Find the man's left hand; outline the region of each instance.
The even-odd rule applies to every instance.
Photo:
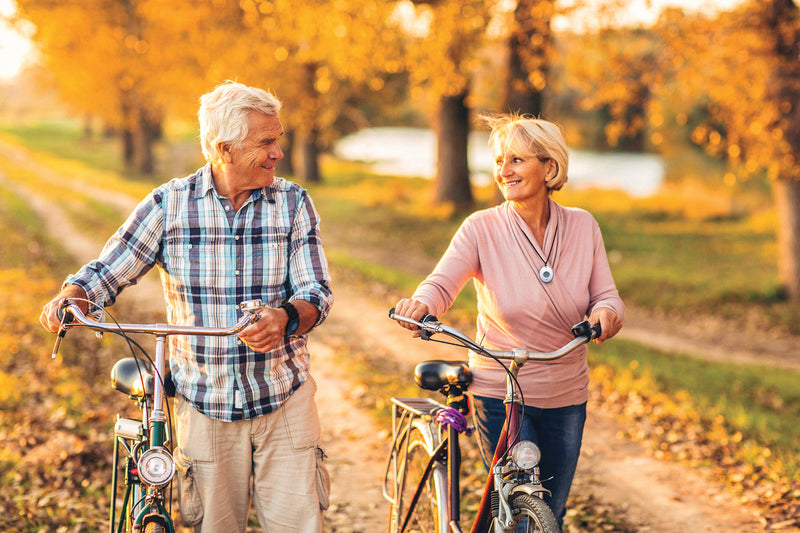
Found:
[[[271,350],[277,347],[282,343],[285,336],[286,327],[288,320],[287,312],[280,308],[263,307],[259,312],[261,318],[256,322],[252,324],[239,333],[239,338],[248,346],[255,351],[263,353]]]

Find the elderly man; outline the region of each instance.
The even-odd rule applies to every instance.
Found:
[[[201,98],[199,113],[201,143],[207,164],[189,177],[172,180],[150,192],[105,246],[99,257],[68,278],[59,294],[45,306],[39,321],[52,333],[60,326],[56,311],[63,298],[83,300],[84,311],[113,304],[116,295],[156,265],[160,268],[170,324],[224,326],[236,322],[239,301],[262,299],[261,319],[234,337],[170,337],[170,364],[176,389],[177,450],[181,515],[197,532],[245,531],[252,483],[254,505],[264,532],[320,532],[328,495],[315,396],[316,386],[309,373],[310,357],[306,347],[307,333],[325,319],[333,302],[327,265],[319,233],[319,217],[305,189],[274,175],[276,163],[284,156],[278,142],[284,130],[279,119],[280,102],[269,92],[229,81]]]

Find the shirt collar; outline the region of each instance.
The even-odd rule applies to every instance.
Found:
[[[199,170],[199,182],[194,193],[194,197],[198,199],[208,194],[212,193],[219,196],[214,186],[211,168],[211,164],[208,163]],[[278,178],[268,187],[263,187],[252,191],[249,201],[257,201],[263,197],[270,203],[274,203]]]

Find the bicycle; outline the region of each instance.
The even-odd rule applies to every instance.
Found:
[[[459,478],[461,462],[459,438],[461,432],[470,433],[465,415],[470,412],[466,392],[471,381],[470,368],[463,362],[432,360],[419,363],[415,369],[415,381],[422,389],[439,392],[446,397],[446,406],[430,398],[392,398],[392,443],[384,478],[383,495],[390,502],[389,533],[462,533]],[[389,318],[419,326],[422,340],[440,342],[466,348],[499,362],[510,361],[507,373],[506,421],[496,450],[479,509],[472,527],[474,533],[487,531],[495,533],[517,531],[549,533],[560,533],[556,518],[542,498],[550,493],[542,484],[538,465],[542,453],[533,442],[519,440],[520,407],[522,399],[516,379],[519,369],[529,360],[553,360],[600,336],[600,326],[582,322],[572,327],[575,339],[553,352],[532,352],[521,349],[506,351],[487,349],[457,329],[440,323],[435,317],[427,316],[418,321],[398,315],[391,309]],[[436,334],[443,334],[453,340],[431,339]]]
[[[100,322],[87,318],[73,300],[65,300],[59,310],[61,324],[57,335],[52,355],[55,359],[61,342],[69,328],[83,327],[93,330],[99,336],[105,333],[118,334],[127,340],[133,356],[117,360],[111,371],[111,382],[113,387],[130,398],[142,412],[141,419],[117,417],[115,425],[109,520],[109,532],[114,533],[174,533],[175,529],[171,514],[171,483],[176,473],[176,464],[172,455],[171,420],[167,397],[174,394],[170,373],[166,368],[166,338],[171,335],[216,336],[234,335],[259,319],[258,310],[263,304],[259,299],[239,304],[243,315],[236,324],[228,328],[221,328],[159,324],[128,324],[113,322]],[[147,334],[155,337],[155,360],[150,359],[146,351],[128,334]],[[117,496],[120,470],[124,472],[124,495],[117,515]],[[137,357],[134,347],[139,349],[145,358]]]

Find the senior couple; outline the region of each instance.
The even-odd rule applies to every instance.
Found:
[[[63,299],[74,299],[86,313],[113,304],[117,295],[156,265],[160,270],[169,323],[219,327],[236,322],[239,301],[262,299],[261,318],[234,337],[172,337],[169,362],[175,387],[176,455],[182,520],[199,533],[245,531],[251,500],[264,532],[321,532],[330,493],[307,343],[308,333],[326,319],[334,301],[320,233],[320,218],[306,190],[274,174],[276,165],[284,155],[279,144],[284,131],[279,115],[282,103],[268,91],[228,81],[201,97],[199,111],[200,137],[206,164],[192,175],[162,184],[144,198],[95,259],[66,279],[60,292],[44,306],[39,321],[54,334],[60,325],[56,312]],[[477,336],[499,348],[526,346],[533,351],[549,351],[563,344],[571,325],[585,319],[603,326],[600,342],[618,333],[625,313],[610,272],[599,227],[588,212],[560,206],[549,197],[567,181],[568,152],[559,127],[547,121],[516,116],[489,117],[497,183],[506,201],[499,206],[474,213],[464,221],[433,273],[421,283],[412,297],[396,303],[398,314],[419,318],[427,313],[443,315],[467,281],[473,280],[478,292]],[[588,373],[585,347],[559,361],[526,364],[520,377],[526,403],[523,436],[540,444],[543,454],[542,475],[553,494],[548,502],[561,522],[579,453],[586,412]],[[474,409],[481,447],[490,457],[504,420],[505,374],[477,359],[472,360]]]

